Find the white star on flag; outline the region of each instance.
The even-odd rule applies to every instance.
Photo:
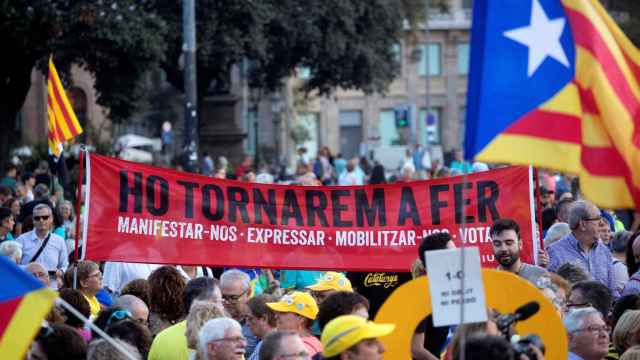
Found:
[[[560,42],[565,24],[565,18],[559,18],[550,20],[544,11],[538,0],[533,0],[530,25],[514,29],[504,32],[504,36],[528,47],[528,76],[531,77],[548,56],[556,60],[566,67],[570,67],[568,59]]]

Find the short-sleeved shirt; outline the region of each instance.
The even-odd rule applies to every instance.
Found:
[[[173,325],[158,333],[154,339],[149,352],[148,360],[188,360],[188,348],[186,334],[187,324],[186,319]]]
[[[39,256],[35,261],[43,266],[48,271],[53,271],[59,269],[65,271],[68,265],[68,253],[65,240],[56,234],[50,233],[50,239]],[[27,265],[31,260],[43,243],[46,237],[41,239],[37,237],[35,229],[19,236],[16,241],[22,245],[23,254],[20,264]]]
[[[151,264],[126,263],[124,262],[106,262],[104,268],[103,285],[116,294],[119,294],[122,289],[130,282],[137,279],[147,279],[151,273],[153,271],[159,267],[159,265]]]

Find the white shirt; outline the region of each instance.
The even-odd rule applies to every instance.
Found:
[[[68,265],[68,253],[65,240],[61,237],[53,233],[50,233],[50,238],[46,246],[35,261],[43,266],[48,271],[54,271],[58,269],[65,271]],[[19,236],[16,241],[22,245],[22,250],[23,254],[20,263],[22,265],[27,265],[31,260],[43,243],[46,237],[46,235],[42,238],[38,238],[35,229]]]
[[[153,264],[134,263],[116,262],[106,262],[104,268],[103,281],[103,285],[113,292],[117,294],[130,282],[137,279],[147,279],[151,273],[161,265]]]

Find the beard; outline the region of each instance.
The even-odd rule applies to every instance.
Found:
[[[496,261],[503,267],[509,267],[515,263],[519,258],[519,252],[515,252],[517,253],[502,253],[497,256],[496,257]]]

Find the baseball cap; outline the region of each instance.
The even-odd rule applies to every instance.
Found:
[[[290,294],[282,296],[278,302],[270,302],[265,304],[271,309],[278,312],[289,312],[298,314],[309,319],[314,320],[319,312],[318,306],[312,296],[307,293],[295,291]]]
[[[377,324],[373,322],[356,315],[344,315],[336,318],[327,323],[324,328],[321,335],[321,342],[323,347],[322,356],[326,358],[335,356],[343,352],[363,340],[375,338],[388,335],[395,329],[395,324]]]
[[[353,292],[352,286],[349,280],[345,276],[344,274],[336,272],[326,272],[324,276],[318,280],[315,284],[308,286],[305,288],[315,291],[329,291],[327,290],[346,291]]]

